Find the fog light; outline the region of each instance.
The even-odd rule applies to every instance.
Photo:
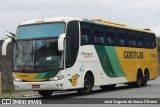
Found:
[[[65,77],[62,75],[58,76],[56,76],[49,79],[51,81],[55,81],[63,79]]]

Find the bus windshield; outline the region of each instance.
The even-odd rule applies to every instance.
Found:
[[[20,41],[15,44],[14,55],[14,69],[18,71],[27,71],[31,70],[31,71],[35,70],[44,71],[48,71],[52,69],[58,69],[62,68],[62,55],[58,50],[58,43],[57,39],[42,39],[40,40],[36,40],[24,41]]]
[[[66,23],[58,22],[56,23],[40,24],[31,25],[19,26],[17,32],[16,36],[16,40],[22,39],[26,39],[39,38],[51,37],[55,37],[60,36],[63,32],[64,34],[65,24]]]

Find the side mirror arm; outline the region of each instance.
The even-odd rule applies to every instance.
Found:
[[[13,38],[9,38],[5,40],[2,45],[2,55],[5,56],[6,55],[7,47],[10,42],[14,41]]]

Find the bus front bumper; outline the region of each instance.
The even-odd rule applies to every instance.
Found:
[[[56,81],[50,81],[36,82],[15,82],[14,80],[14,86],[16,91],[31,91],[34,90],[34,91],[38,90],[36,91],[41,90],[65,90],[65,87],[64,80],[60,80]]]

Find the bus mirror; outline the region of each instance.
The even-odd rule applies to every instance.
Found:
[[[6,53],[7,47],[9,43],[13,41],[13,38],[9,38],[5,40],[2,45],[2,55],[4,55],[5,57]]]
[[[59,51],[63,51],[64,49],[64,44],[65,34],[61,34],[59,37],[58,42],[58,49]]]

